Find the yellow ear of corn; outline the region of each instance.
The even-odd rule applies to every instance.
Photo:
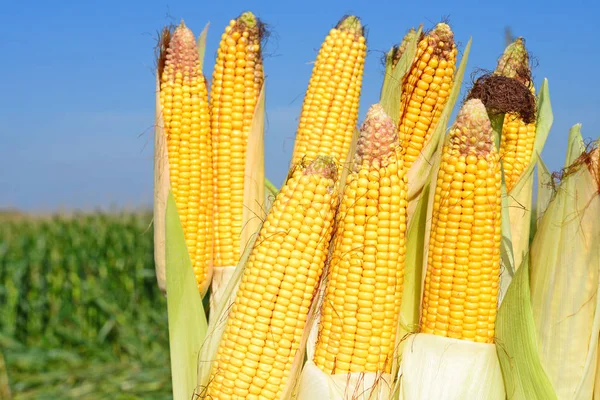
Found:
[[[328,374],[342,374],[350,372],[391,372],[395,345],[395,337],[402,294],[404,269],[407,195],[405,177],[397,140],[397,130],[391,119],[379,104],[371,107],[361,130],[353,169],[347,178],[345,191],[338,215],[333,254],[329,264],[329,274],[320,319],[319,331],[314,360],[316,365]]]
[[[240,256],[240,236],[242,229],[242,222],[247,139],[257,101],[264,80],[261,47],[262,23],[250,12],[246,12],[236,19],[232,20],[222,36],[213,73],[210,102],[212,116],[211,120],[213,143],[215,198],[214,216],[215,232],[215,266],[235,266]]]
[[[469,100],[462,108],[450,133],[449,141],[444,147],[435,191],[421,319],[421,332],[453,338],[493,344],[500,273],[501,210],[501,173],[498,154],[494,145],[493,132],[485,109],[480,100]]]
[[[399,123],[399,136],[400,144],[405,148],[404,167],[408,169],[412,165],[431,136],[435,129],[440,116],[449,97],[455,75],[457,50],[454,41],[454,36],[449,26],[444,23],[439,23],[433,30],[420,40],[415,58],[410,71],[406,76],[402,89],[402,96]]]
[[[160,100],[166,138],[171,188],[175,199],[187,246],[199,289],[202,294],[206,291],[212,258],[212,242],[213,238],[212,223],[213,186],[210,117],[206,81],[202,73],[194,35],[183,22],[176,29],[171,37],[161,78],[160,91]]]
[[[531,161],[536,133],[536,122],[526,123],[517,115],[509,113],[505,115],[504,123],[502,129],[500,148],[500,156],[502,160],[502,167],[504,171],[507,191],[510,192],[517,182]],[[529,58],[522,38],[518,38],[517,40],[509,45],[500,59],[496,70],[496,74],[518,79],[523,83],[531,88],[534,93],[534,88],[530,81],[529,64]]]
[[[244,271],[218,350],[208,386],[207,398],[222,399],[279,399],[289,374],[295,354],[298,349],[311,303],[323,270],[333,229],[334,215],[337,203],[337,167],[331,157],[319,156],[306,167],[296,168],[279,193],[264,223]]]
[[[310,161],[320,154],[330,154],[340,166],[345,160],[357,123],[364,64],[366,53],[366,45],[360,20],[352,15],[341,20],[336,27],[331,30],[322,45],[314,65],[311,77],[302,108],[292,159],[293,166],[305,157]]]

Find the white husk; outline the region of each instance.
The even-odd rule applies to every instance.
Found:
[[[599,290],[600,268],[600,198],[597,187],[587,167],[581,164],[578,171],[564,179],[540,222],[531,250],[531,297],[540,354],[544,368],[557,393],[559,399],[592,399],[597,363],[600,326],[600,302]]]
[[[478,343],[427,334],[419,333],[408,338],[402,358],[400,384],[400,400],[504,400],[506,397],[502,375],[497,356],[495,344]]]
[[[327,374],[314,364],[313,360],[315,347],[318,334],[319,316],[314,319],[308,338],[306,355],[307,360],[303,368],[298,387],[297,400],[386,400],[390,398],[393,379],[391,374],[373,373]]]
[[[210,296],[210,310],[216,310],[220,306],[225,293],[227,292],[227,287],[235,272],[237,266],[227,266],[223,267],[213,267],[213,271]],[[226,310],[233,302],[235,298],[230,298],[229,304],[224,306]],[[211,319],[215,313],[210,313],[210,317]]]

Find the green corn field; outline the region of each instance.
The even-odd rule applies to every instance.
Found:
[[[17,399],[60,398],[79,398],[168,399],[171,393],[166,306],[166,300],[157,287],[154,273],[152,232],[148,228],[152,219],[151,213],[137,213],[109,214],[96,213],[80,215],[42,217],[0,216],[0,350],[5,362],[0,365],[0,398],[9,397],[8,380],[12,396]]]

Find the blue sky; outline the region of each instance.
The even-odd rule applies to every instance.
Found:
[[[249,8],[265,21],[273,31],[265,48],[265,62],[267,97],[266,176],[279,186],[287,172],[298,116],[316,53],[329,29],[345,14],[359,15],[368,30],[368,50],[361,102],[361,120],[370,104],[377,102],[383,74],[381,54],[401,38],[408,28],[423,23],[426,29],[448,16],[461,50],[472,35],[473,43],[466,76],[476,67],[492,69],[504,46],[504,27],[510,26],[514,35],[525,36],[529,50],[539,63],[533,72],[537,87],[545,76],[549,81],[555,119],[543,156],[552,171],[562,167],[569,126],[582,122],[584,137],[598,138],[600,92],[596,73],[600,58],[596,26],[600,7],[592,2],[525,1],[471,2],[427,1],[361,2],[304,0],[300,2],[266,1],[119,1],[31,1],[4,2],[0,16],[0,77],[0,207],[15,207],[26,210],[87,209],[114,206],[120,208],[152,205],[152,127],[154,115],[154,49],[156,33],[166,23],[177,23],[183,18],[196,35],[210,22],[205,72],[210,77],[220,34],[230,19]]]

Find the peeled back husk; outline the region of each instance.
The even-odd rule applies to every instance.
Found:
[[[599,291],[600,265],[600,188],[588,165],[591,153],[584,153],[564,170],[561,182],[554,197],[541,220],[531,248],[531,299],[536,328],[539,351],[543,366],[555,389],[559,399],[591,399],[594,389],[598,352],[598,338],[600,330],[600,295]]]
[[[504,400],[506,396],[500,365],[498,361],[495,344],[473,342],[428,334],[420,333],[408,338],[401,364],[400,400],[465,400]]]

